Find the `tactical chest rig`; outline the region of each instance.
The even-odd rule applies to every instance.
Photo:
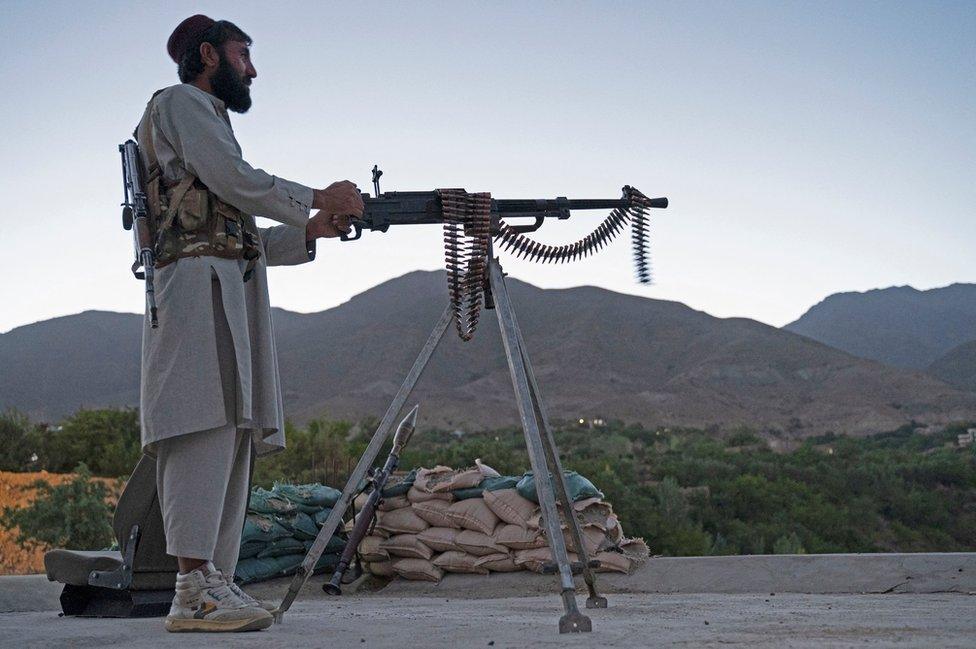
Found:
[[[158,91],[152,97],[134,134],[142,149],[143,159],[147,169],[145,187],[151,234],[155,246],[156,268],[161,268],[181,258],[207,256],[248,260],[243,281],[250,279],[260,251],[257,228],[253,216],[246,214],[218,197],[198,178],[188,171],[180,181],[170,184],[163,177],[152,140],[150,116]]]

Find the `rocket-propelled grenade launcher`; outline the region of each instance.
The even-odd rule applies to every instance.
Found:
[[[157,328],[158,324],[154,287],[155,249],[149,221],[148,203],[143,182],[138,146],[135,141],[129,140],[119,146],[122,162],[124,197],[122,217],[124,229],[133,231],[135,259],[131,269],[136,279],[145,280],[146,303],[149,311],[151,328]]]
[[[649,198],[634,187],[624,185],[621,198],[611,199],[495,199],[488,193],[469,193],[462,189],[443,189],[414,192],[380,192],[379,179],[383,172],[374,166],[372,176],[375,197],[363,193],[364,209],[362,218],[351,221],[353,233],[340,236],[343,241],[359,240],[363,230],[386,232],[392,225],[443,224],[448,285],[458,332],[463,341],[473,337],[482,303],[488,258],[492,239],[501,248],[523,258],[542,263],[575,261],[598,251],[630,225],[636,276],[640,283],[649,284],[651,280],[648,247],[648,208],[667,208],[668,198]],[[526,235],[541,228],[547,218],[568,219],[573,211],[607,209],[611,212],[591,233],[576,242],[559,246],[540,243]],[[506,220],[532,218],[532,223],[513,225]]]

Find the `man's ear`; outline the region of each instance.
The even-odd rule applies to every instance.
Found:
[[[218,67],[220,60],[220,54],[217,48],[212,44],[208,42],[203,42],[200,46],[200,53],[202,62],[206,68],[214,68]]]

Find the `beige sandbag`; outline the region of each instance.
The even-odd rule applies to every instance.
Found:
[[[497,478],[502,476],[498,471],[493,468],[482,462],[481,458],[475,458],[475,463],[476,467],[484,478]]]
[[[476,565],[476,561],[478,557],[459,551],[449,551],[437,556],[433,561],[434,565],[448,572],[462,573],[485,574],[489,574],[489,569],[485,567]]]
[[[522,567],[516,565],[512,554],[508,553],[499,553],[476,558],[475,566],[486,568],[492,572],[512,572],[522,570]]]
[[[411,506],[403,508],[379,513],[376,527],[387,531],[393,534],[416,534],[430,527],[428,523],[417,515]]]
[[[403,495],[395,496],[381,499],[378,509],[383,512],[395,510],[410,506],[411,504],[404,493]]]
[[[414,558],[403,558],[392,562],[393,571],[398,575],[409,580],[418,580],[435,582],[439,582],[443,577],[443,570],[433,565],[429,560]]]
[[[582,525],[591,525],[606,530],[616,524],[616,518],[612,510],[612,506],[599,498],[595,497],[574,503],[574,508],[577,513],[577,518],[581,521]],[[610,521],[612,516],[613,522]]]
[[[627,574],[631,571],[633,563],[630,558],[619,552],[603,551],[591,556],[601,563],[596,569],[597,572],[617,572]]]
[[[434,493],[451,492],[456,490],[472,488],[478,486],[484,478],[479,468],[473,468],[455,471],[451,474],[440,476],[433,480],[429,481],[426,490]]]
[[[499,518],[489,509],[482,498],[470,498],[452,504],[446,511],[447,515],[453,522],[453,526],[476,531],[486,534],[491,534],[499,522]]]
[[[538,505],[523,497],[514,488],[494,491],[485,491],[483,495],[484,502],[498,518],[507,523],[518,525],[524,528],[528,526],[528,520],[538,511]]]
[[[365,565],[368,572],[373,575],[380,577],[392,577],[396,574],[393,568],[393,561],[389,560],[384,561],[366,563]]]
[[[417,472],[412,488],[429,493],[433,492],[433,486],[446,477],[454,473],[454,469],[442,465],[438,465],[430,469],[424,468],[420,468]]]
[[[606,533],[596,526],[586,526],[581,529],[584,547],[589,556],[613,544],[608,537]],[[571,531],[567,527],[563,529],[563,535],[567,549],[575,549]]]
[[[364,561],[369,562],[378,562],[389,561],[389,553],[380,546],[385,539],[382,537],[371,535],[363,538],[358,548],[358,550]]]
[[[606,531],[611,541],[618,544],[624,540],[624,535],[622,527],[616,514],[612,514],[606,521]]]
[[[365,506],[370,494],[365,492],[359,494],[354,498],[353,503],[354,507],[357,512],[362,510]]]
[[[448,551],[459,550],[459,547],[455,543],[459,530],[447,527],[431,527],[418,534],[418,538],[426,545],[436,552],[444,552]]]
[[[406,495],[408,500],[413,504],[435,500],[440,500],[450,502],[454,500],[453,494],[449,492],[439,493],[429,493],[420,489],[414,485],[409,490]]]
[[[343,525],[343,529],[347,534],[351,533],[356,523],[362,515],[362,512],[357,512],[356,518],[346,521]],[[380,528],[373,524],[373,528],[370,534],[373,535],[387,538],[392,534],[388,531]]]
[[[414,512],[431,526],[436,527],[457,527],[452,518],[447,515],[447,511],[450,507],[451,503],[444,500],[430,500],[430,501],[415,503],[411,506]]]
[[[456,537],[455,542],[459,549],[475,556],[484,556],[501,553],[507,553],[509,548],[496,542],[491,535],[489,535],[471,530],[461,530]]]
[[[417,558],[429,560],[433,555],[433,551],[421,541],[416,534],[397,534],[381,542],[380,547],[391,555],[396,557]]]
[[[550,562],[554,562],[552,552],[550,548],[541,548],[537,549],[520,550],[516,552],[514,561],[515,565],[534,572],[541,573],[543,565]],[[579,561],[577,554],[569,551],[568,556],[570,563]]]
[[[524,528],[518,525],[512,524],[500,524],[493,533],[493,538],[495,542],[508,548],[517,550],[541,548],[547,546],[547,542],[545,538],[538,529],[532,528]]]
[[[636,538],[625,539],[618,544],[624,555],[630,559],[636,564],[642,563],[648,559],[650,555],[649,549],[643,538],[635,537]]]

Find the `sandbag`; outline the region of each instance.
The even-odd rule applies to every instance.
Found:
[[[480,574],[489,574],[488,568],[476,565],[477,557],[460,551],[449,551],[441,554],[433,560],[433,565],[442,569],[446,572]]]
[[[254,583],[277,577],[290,575],[295,573],[305,557],[303,553],[270,558],[250,558],[238,562],[234,578],[237,583],[244,584]],[[323,554],[312,570],[316,573],[333,570],[338,563],[339,555],[335,554]]]
[[[272,517],[263,514],[250,513],[246,515],[241,538],[242,544],[254,542],[269,543],[276,540],[290,536],[291,532],[285,528]]]
[[[275,482],[272,492],[295,504],[298,509],[306,513],[313,514],[326,507],[330,508],[334,506],[341,496],[340,490],[317,483],[297,485],[292,484]]]
[[[603,551],[591,556],[601,563],[596,569],[597,572],[615,572],[627,574],[631,571],[633,563],[630,558],[619,552]]]
[[[436,527],[456,527],[453,519],[447,514],[447,510],[451,507],[451,503],[443,500],[431,500],[426,502],[414,503],[412,508],[416,515],[425,521],[431,526]]]
[[[495,542],[508,548],[515,550],[532,549],[546,547],[547,543],[545,536],[538,529],[532,528],[524,528],[520,526],[512,524],[501,524],[492,535]]]
[[[345,546],[346,540],[337,534],[334,534],[328,541],[323,552],[327,554],[330,553],[341,553]],[[303,542],[304,551],[307,553],[314,543],[314,540],[307,540]]]
[[[475,565],[479,567],[486,568],[492,572],[511,572],[523,570],[522,568],[516,565],[512,554],[508,553],[500,553],[478,557],[475,561]]]
[[[595,497],[603,498],[604,496],[588,479],[574,471],[565,471],[564,475],[566,480],[569,496],[574,502]],[[534,474],[530,471],[525,473],[516,487],[520,495],[538,504]]]
[[[527,527],[529,519],[538,512],[538,504],[521,496],[515,488],[495,490],[484,492],[483,499],[486,505],[498,518],[507,523]]]
[[[505,489],[514,489],[521,478],[510,476],[498,476],[496,477],[486,477],[477,485],[473,487],[453,490],[451,492],[457,500],[482,497],[486,491],[495,491]]]
[[[419,580],[435,582],[439,582],[443,577],[443,569],[433,565],[429,560],[413,558],[403,558],[392,561],[392,569],[398,575],[409,580]]]
[[[382,498],[377,509],[384,512],[405,508],[411,505],[405,494],[394,496],[387,498]]]
[[[386,551],[392,556],[410,558],[418,558],[428,560],[433,556],[433,551],[421,541],[416,534],[398,534],[384,540],[380,543],[380,548]]]
[[[398,509],[389,511],[379,512],[376,527],[394,534],[417,534],[430,526],[429,523],[419,516],[412,507]]]
[[[441,500],[451,502],[454,500],[454,496],[450,492],[436,493],[429,493],[418,488],[414,484],[407,493],[407,497],[410,502],[414,504],[434,500]]]
[[[369,573],[378,577],[394,577],[396,574],[393,568],[393,562],[390,560],[366,563],[365,566]]]
[[[544,564],[550,562],[554,562],[551,549],[549,548],[533,549],[521,550],[516,552],[514,561],[516,565],[523,568],[534,572],[541,573]],[[572,552],[568,552],[568,558],[571,563],[579,561],[578,556]]]
[[[413,470],[405,474],[394,474],[389,477],[385,486],[381,493],[382,498],[393,498],[399,496],[405,495],[414,484],[417,474],[417,470]]]
[[[433,487],[437,484],[447,479],[455,473],[454,469],[446,466],[439,465],[432,468],[421,468],[417,470],[413,488],[428,493],[434,493]],[[444,492],[450,490],[440,490]]]
[[[319,527],[311,517],[306,512],[296,511],[290,514],[276,516],[276,519],[282,526],[291,532],[291,535],[300,540],[309,540],[313,539],[317,536]]]
[[[453,526],[476,531],[491,535],[500,519],[488,508],[483,499],[469,499],[453,503],[446,511],[447,516],[452,520]]]
[[[456,545],[456,539],[460,531],[456,529],[447,527],[430,527],[417,535],[422,542],[436,552],[443,552],[461,549]]]
[[[250,541],[252,542],[242,543],[239,551],[238,560],[246,559],[256,557],[260,551],[264,549],[269,544],[263,541]]]
[[[462,530],[456,535],[455,543],[460,550],[475,556],[484,556],[508,552],[508,548],[498,543],[489,535],[471,530]]]
[[[380,546],[385,539],[381,537],[371,535],[364,537],[358,548],[363,561],[371,563],[389,561],[390,557],[388,552]]]
[[[267,544],[256,556],[261,559],[278,557],[292,554],[303,553],[305,550],[304,544],[299,540],[292,537],[288,537]]]
[[[294,512],[297,508],[296,504],[281,496],[272,492],[259,487],[255,487],[250,494],[248,506],[248,510],[255,513],[279,515]]]
[[[635,563],[639,564],[649,559],[650,553],[647,545],[643,538],[635,537],[636,538],[624,539],[619,544],[621,552]]]
[[[363,512],[357,512],[355,517],[345,522],[342,527],[343,531],[347,534],[351,533],[357,522],[362,517]],[[390,532],[384,529],[380,528],[373,524],[372,529],[367,532],[370,534],[380,536],[387,538],[392,535]]]
[[[606,533],[597,527],[593,526],[585,526],[580,529],[585,551],[588,555],[592,555],[598,551],[604,549],[612,544]],[[563,533],[564,539],[567,549],[575,549],[575,543],[573,542],[572,533],[567,527],[563,527]]]

